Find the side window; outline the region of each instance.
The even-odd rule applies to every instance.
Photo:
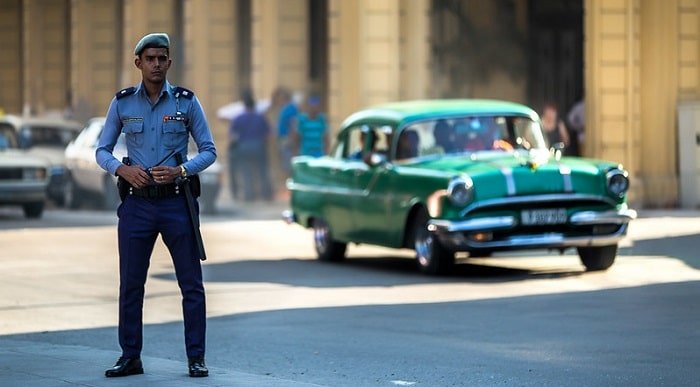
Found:
[[[330,154],[333,158],[337,159],[341,159],[343,158],[345,147],[346,149],[347,138],[343,137],[339,138]]]
[[[381,153],[388,155],[390,145],[391,127],[384,126],[363,125],[354,127],[349,130],[347,140],[347,151],[345,155],[345,159],[358,160],[362,160],[366,153],[370,152]],[[367,140],[370,148],[364,149]]]
[[[343,158],[354,160],[361,160],[364,142],[364,137],[363,133],[370,129],[366,125],[353,127],[348,131],[347,142],[348,146],[346,151]]]

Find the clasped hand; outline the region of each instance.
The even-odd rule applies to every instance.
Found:
[[[181,172],[179,167],[162,166],[158,166],[151,168],[148,171],[141,166],[132,166],[122,165],[117,170],[117,175],[123,178],[135,188],[142,188],[152,183],[161,184],[169,184],[174,182]]]

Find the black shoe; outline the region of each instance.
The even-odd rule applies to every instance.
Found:
[[[116,363],[113,367],[105,371],[105,377],[119,377],[139,374],[143,374],[144,372],[141,360],[139,357],[131,358],[120,357]]]
[[[189,375],[191,377],[208,377],[208,370],[205,364],[203,355],[198,357],[192,357],[188,359],[188,363]]]

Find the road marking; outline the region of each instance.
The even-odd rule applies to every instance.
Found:
[[[390,381],[392,384],[402,386],[407,386],[414,385],[417,383],[415,382],[406,381],[400,380],[394,380]]]

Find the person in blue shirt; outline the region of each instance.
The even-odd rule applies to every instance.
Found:
[[[295,134],[297,147],[299,155],[317,157],[324,155],[328,146],[328,137],[327,122],[325,116],[321,111],[320,98],[316,96],[310,96],[307,101],[307,108],[305,112],[299,113],[297,118]]]
[[[104,170],[119,177],[127,186],[123,200],[117,211],[120,273],[118,334],[122,355],[113,367],[104,371],[107,378],[144,373],[140,357],[142,346],[142,314],[145,284],[152,250],[159,234],[170,251],[182,297],[186,347],[189,375],[193,377],[209,376],[204,360],[206,320],[204,287],[194,231],[187,207],[185,195],[175,183],[176,178],[197,175],[216,160],[216,149],[202,106],[192,91],[171,85],[165,78],[172,62],[169,53],[170,41],[167,34],[157,33],[144,36],[135,47],[135,66],[141,71],[142,83],[119,91],[110,103],[104,128],[100,136],[96,153],[96,161]],[[129,163],[115,159],[112,152],[121,133],[125,134]],[[192,160],[187,158],[188,141],[191,135],[200,151]]]

